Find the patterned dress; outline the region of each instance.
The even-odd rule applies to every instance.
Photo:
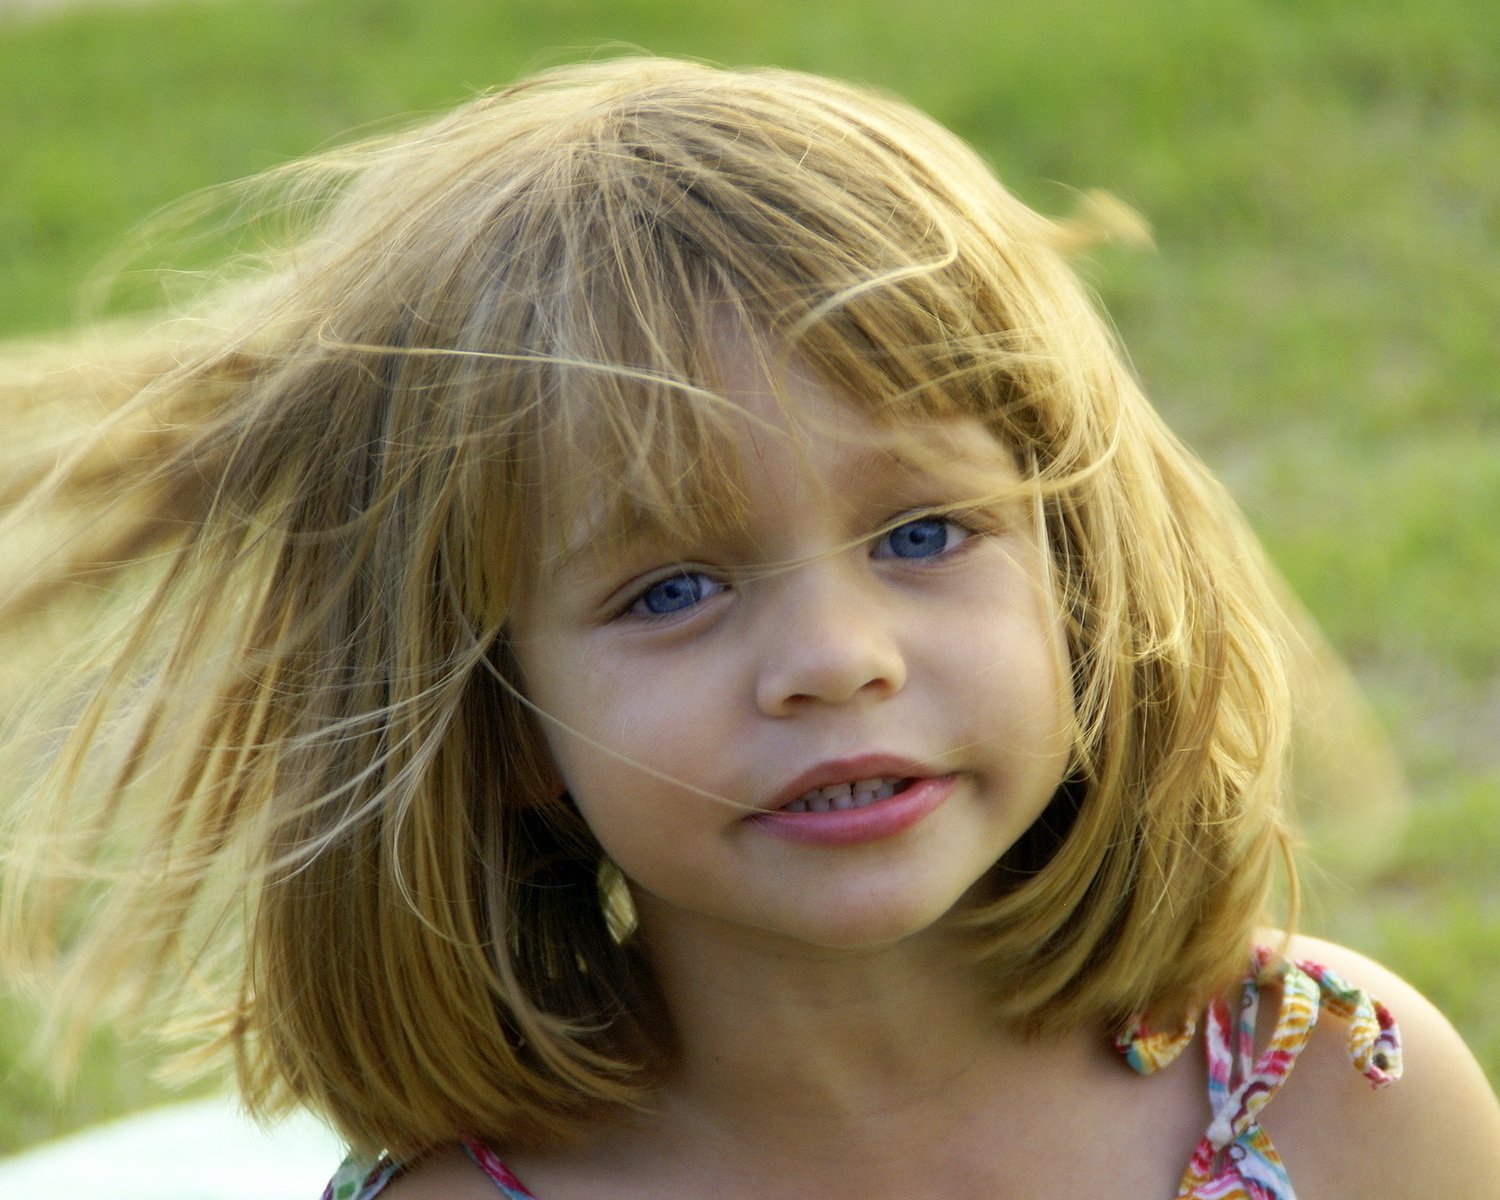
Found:
[[[1401,1077],[1401,1054],[1398,1030],[1386,1008],[1317,963],[1283,961],[1259,947],[1235,1003],[1233,995],[1211,1003],[1203,1018],[1208,1069],[1208,1096],[1212,1120],[1188,1162],[1176,1200],[1295,1200],[1295,1194],[1280,1157],[1258,1121],[1259,1114],[1285,1081],[1324,1010],[1346,1022],[1350,1063],[1378,1088]],[[1174,1061],[1195,1035],[1197,1021],[1172,1034],[1153,1033],[1139,1021],[1116,1038],[1117,1049],[1137,1072],[1148,1075]],[[373,1200],[401,1170],[400,1164],[384,1159],[346,1161],[324,1192],[323,1200]],[[467,1138],[461,1143],[476,1165],[497,1187],[497,1200],[537,1200],[481,1139]],[[1280,991],[1280,1011],[1268,1046],[1257,1055],[1255,1034],[1261,991],[1268,986]]]

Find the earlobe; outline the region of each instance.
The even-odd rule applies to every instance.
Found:
[[[585,874],[596,871],[599,863],[606,857],[591,828],[568,791],[563,790],[545,794],[525,803],[518,816],[529,831],[527,839],[539,863],[551,864],[545,869],[556,870],[564,861],[586,865]]]
[[[512,802],[528,808],[565,811],[576,814],[577,810],[565,782],[544,742],[541,746],[528,749],[524,771],[525,780],[523,786],[517,789]]]
[[[549,806],[556,805],[576,811],[576,807],[567,785],[550,752],[543,748],[538,754],[538,785],[534,796],[549,798],[541,802]]]

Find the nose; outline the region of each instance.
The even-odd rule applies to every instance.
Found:
[[[907,670],[894,614],[875,580],[850,578],[858,574],[835,560],[806,564],[773,579],[762,580],[758,586],[765,589],[760,617],[760,646],[756,682],[756,702],[761,711],[770,716],[790,716],[816,705],[883,699],[902,690]]]

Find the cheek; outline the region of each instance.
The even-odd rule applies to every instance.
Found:
[[[1044,594],[1022,595],[1012,591],[1009,603],[977,613],[970,628],[980,631],[972,641],[966,639],[949,655],[954,673],[967,680],[975,710],[986,715],[1021,756],[1018,766],[1033,758],[1041,772],[1063,774],[1073,751],[1075,714],[1070,661],[1063,624]]]
[[[549,671],[536,673],[531,698],[541,712],[537,719],[560,780],[592,824],[621,804],[638,803],[644,794],[670,788],[708,736],[711,722],[698,692],[682,681],[639,670],[603,669],[579,655],[576,661],[554,660]]]

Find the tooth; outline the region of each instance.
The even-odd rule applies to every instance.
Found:
[[[892,796],[911,784],[910,779],[885,777],[855,781],[851,783],[826,785],[812,790],[785,806],[784,811],[797,813],[839,811],[864,807]]]

